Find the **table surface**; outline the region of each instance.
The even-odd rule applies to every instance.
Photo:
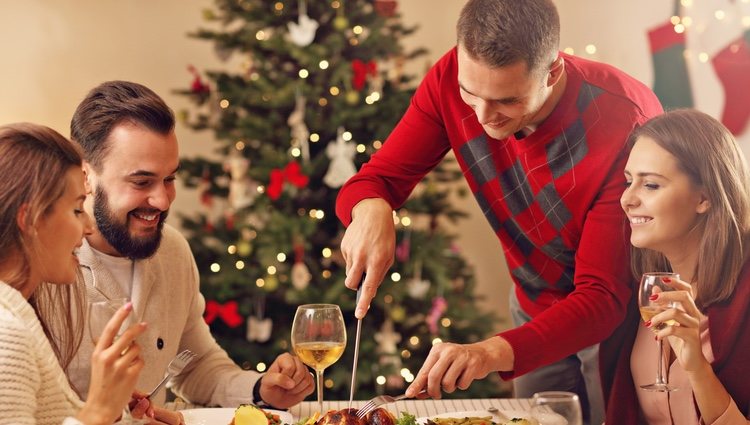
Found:
[[[526,411],[531,407],[530,399],[493,398],[489,399],[447,399],[435,400],[431,399],[419,400],[404,400],[387,405],[387,409],[397,415],[404,410],[418,417],[427,417],[444,413],[468,411],[485,411],[489,407],[494,407],[500,410],[519,411]],[[308,417],[319,409],[316,401],[301,402],[289,410],[295,420]],[[342,401],[324,401],[324,411],[348,408],[348,400]],[[167,403],[167,408],[178,410],[201,407],[180,402]],[[358,408],[367,401],[353,401],[352,407]]]

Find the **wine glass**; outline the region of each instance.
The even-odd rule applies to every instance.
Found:
[[[556,391],[536,392],[532,399],[531,416],[541,425],[582,425],[582,414],[581,407],[578,395],[572,392]]]
[[[674,302],[667,305],[653,303],[651,296],[660,292],[673,291],[674,289],[664,283],[663,278],[674,279],[679,279],[679,275],[674,273],[664,272],[649,272],[642,275],[640,284],[638,297],[640,313],[644,322],[650,321],[652,317],[668,308],[675,307]],[[641,385],[641,388],[648,391],[654,391],[667,392],[676,390],[678,388],[669,385],[666,378],[663,373],[663,343],[662,339],[658,339],[658,356],[656,380],[653,384]],[[675,324],[675,320],[669,320],[656,327],[652,327],[652,331],[656,332],[664,328]]]
[[[96,344],[104,329],[116,312],[129,301],[125,298],[109,299],[88,302],[88,328],[90,336],[94,344]],[[139,419],[133,418],[130,412],[130,408],[128,404],[123,407],[123,411],[120,420],[115,424],[126,425],[141,425],[149,423],[147,419]],[[132,311],[125,319],[117,333],[117,338],[135,323],[135,317]]]
[[[317,396],[319,407],[319,413],[323,413],[323,370],[337,361],[343,353],[347,339],[345,326],[341,310],[337,305],[329,304],[305,304],[297,308],[292,327],[291,342],[294,351],[303,363],[315,369],[317,381]]]

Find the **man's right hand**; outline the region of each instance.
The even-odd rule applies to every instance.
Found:
[[[359,319],[364,317],[372,300],[376,296],[377,289],[394,260],[395,244],[395,228],[392,208],[384,199],[378,198],[363,199],[352,208],[352,220],[345,233],[341,243],[341,249],[346,265],[346,275],[345,286],[356,291],[362,279],[362,274],[366,273],[361,295],[355,311],[355,316]]]

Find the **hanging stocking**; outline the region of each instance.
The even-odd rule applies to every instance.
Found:
[[[271,338],[272,322],[271,318],[264,318],[265,302],[265,296],[261,296],[254,299],[255,314],[250,316],[248,319],[246,333],[246,339],[249,341],[256,341],[262,343],[266,342]]]
[[[750,84],[750,31],[746,31],[743,36],[720,51],[712,60],[714,68],[723,86],[725,94],[725,100],[721,118],[722,123],[735,135],[743,133],[750,117],[750,100],[746,97],[747,88]]]
[[[689,107],[693,107],[693,98],[687,66],[684,55],[686,44],[685,33],[676,33],[674,24],[669,21],[649,31],[648,35],[654,69],[654,84],[653,89],[665,110],[669,109]],[[674,16],[679,16],[680,8],[679,0],[676,0]]]

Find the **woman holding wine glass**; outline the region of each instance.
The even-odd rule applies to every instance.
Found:
[[[92,231],[92,223],[82,206],[86,196],[80,154],[77,147],[53,130],[33,124],[15,124],[0,127],[0,263],[0,423],[71,424],[111,424],[117,419],[130,399],[143,363],[135,339],[146,328],[144,323],[131,326],[116,340],[116,333],[133,308],[129,305],[120,308],[106,326],[100,337],[91,360],[92,378],[88,400],[84,404],[71,388],[64,371],[83,335],[74,334],[72,323],[83,319],[83,312],[74,310],[72,306],[81,306],[80,291],[74,283],[78,275],[78,263],[75,252],[85,234]],[[61,341],[78,341],[78,344],[61,344]]]
[[[660,311],[645,322],[639,320],[637,303],[634,296],[628,317],[618,331],[602,345],[602,354],[611,358],[603,360],[603,385],[607,394],[607,424],[747,424],[750,416],[750,381],[747,370],[750,365],[750,263],[748,256],[750,237],[750,172],[738,144],[723,125],[706,114],[692,110],[675,110],[652,119],[631,134],[633,146],[625,168],[626,187],[620,201],[631,227],[632,263],[636,277],[648,272],[671,272],[679,274],[656,278],[671,291],[649,290],[646,297]],[[665,362],[665,378],[674,391],[647,391],[640,387],[653,383],[659,357]],[[664,351],[659,353],[654,338],[663,341]],[[608,370],[607,362],[617,366]]]

